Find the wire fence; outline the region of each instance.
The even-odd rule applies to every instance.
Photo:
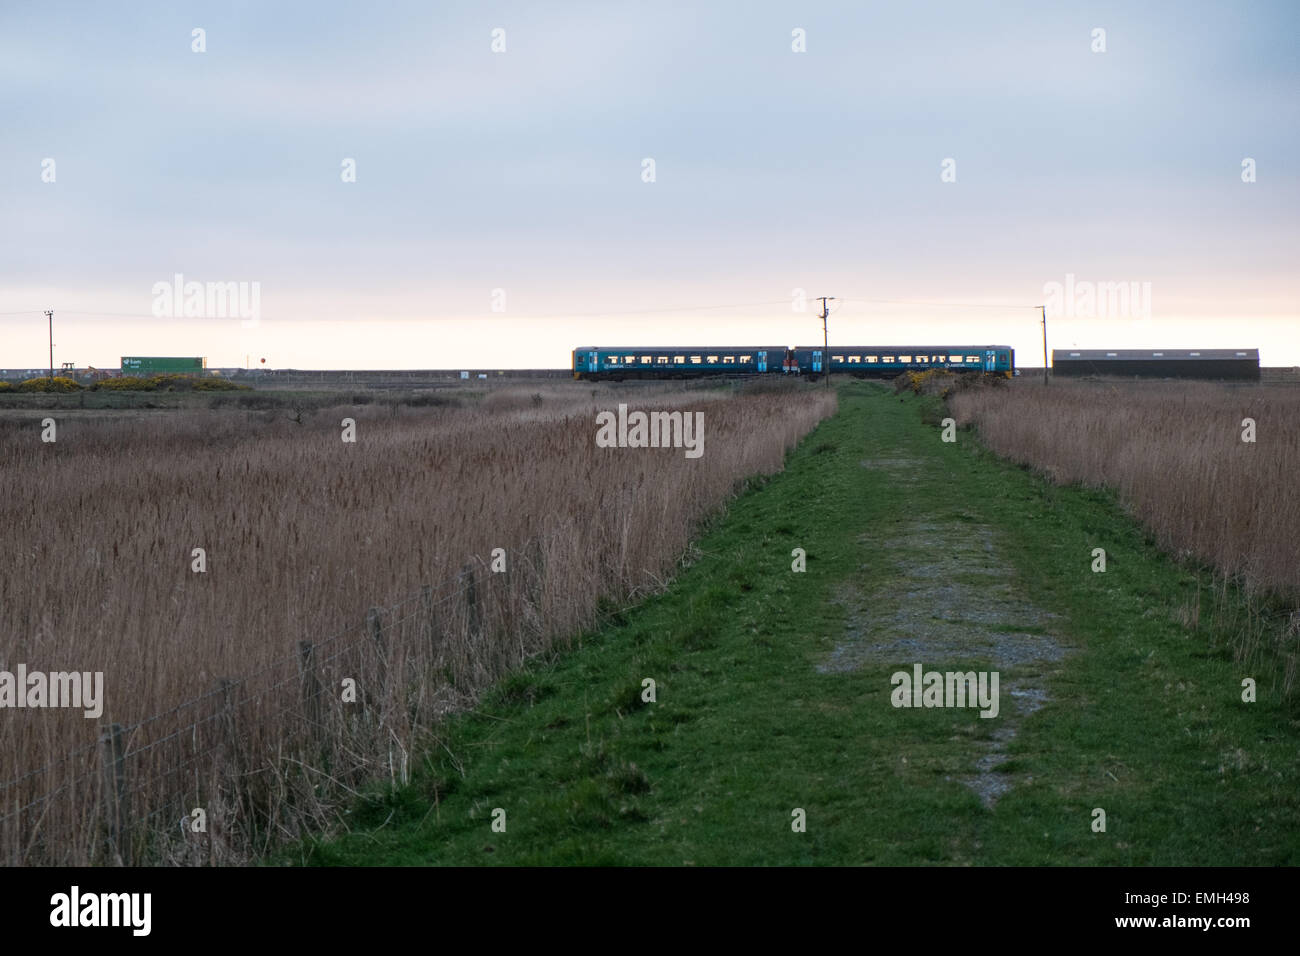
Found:
[[[342,799],[383,775],[396,784],[408,781],[418,737],[441,717],[471,701],[476,691],[549,644],[547,569],[555,542],[576,529],[564,527],[533,537],[510,551],[508,569],[499,574],[480,558],[465,564],[459,574],[388,605],[369,608],[363,619],[318,640],[300,639],[289,652],[243,676],[217,678],[212,689],[130,724],[102,723],[96,740],[0,784],[0,861],[7,865],[205,865],[246,860],[329,822]]]

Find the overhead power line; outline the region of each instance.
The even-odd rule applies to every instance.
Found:
[[[596,318],[622,316],[696,312],[791,304],[789,297],[755,302],[656,307],[630,310],[613,310],[582,312],[534,312],[519,310],[487,314],[504,318]],[[837,309],[845,304],[888,304],[935,308],[1039,309],[1038,305],[986,303],[969,303],[935,300],[852,297],[836,297]],[[147,313],[137,313],[60,309],[62,315],[151,319],[166,318]],[[408,316],[404,321],[419,321],[429,319],[471,317],[477,314],[469,311],[446,316]],[[0,316],[10,316],[43,314],[43,310],[25,310],[12,312],[0,312]],[[327,321],[350,321],[350,318],[324,320]],[[373,316],[380,319],[385,316]]]
[[[789,304],[789,298],[757,302],[652,308],[633,310],[618,310],[591,312],[561,312],[541,313],[519,310],[488,314],[494,316],[528,318],[571,318],[670,313],[758,307],[764,305]],[[60,310],[65,315],[124,317],[133,318],[173,318],[168,316],[161,317],[146,313],[133,313],[94,311]],[[445,316],[408,316],[407,321],[419,321],[429,318],[462,318],[475,317],[476,313],[469,311]],[[24,313],[0,313],[5,314],[28,314]]]
[[[557,313],[526,313],[528,317],[542,318],[587,317],[598,317],[622,315],[652,314],[672,312],[688,312],[737,308],[753,308],[758,306],[790,303],[791,298],[785,298],[759,302],[656,308],[633,310],[622,310],[584,313],[563,312]]]
[[[135,317],[144,318],[158,318],[152,314],[136,313],[102,312],[94,312],[71,310],[59,310],[64,314],[78,315],[101,316]]]
[[[844,300],[850,302],[872,304],[876,303],[914,305],[932,307],[987,308],[1010,309],[1039,309],[1038,305],[1013,304],[971,303],[964,303],[944,301],[902,299],[874,299],[850,297]]]

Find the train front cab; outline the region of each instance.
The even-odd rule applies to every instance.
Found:
[[[981,349],[981,370],[987,374],[1001,374],[1010,379],[1014,374],[1014,351],[1006,346],[991,346]]]
[[[599,371],[597,350],[593,348],[580,348],[573,351],[573,379],[580,379],[586,374],[593,374]]]

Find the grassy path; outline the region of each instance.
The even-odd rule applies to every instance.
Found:
[[[699,542],[700,555],[667,593],[620,614],[573,649],[508,680],[475,713],[453,721],[414,784],[367,799],[350,812],[350,833],[300,846],[276,862],[328,864],[1300,864],[1300,723],[1266,673],[1243,674],[1204,632],[1191,635],[1176,619],[1196,591],[1193,577],[1162,558],[1106,496],[1050,486],[980,450],[968,432],[945,444],[927,402],[859,383],[841,390],[841,412],[804,441],[783,472],[743,497]],[[892,707],[890,675],[918,663],[938,671],[999,671],[999,716],[981,719],[976,709]],[[1240,701],[1244,676],[1258,680],[1258,703]],[[791,572],[793,548],[806,549],[807,571]],[[1090,570],[1097,546],[1107,550],[1106,573]],[[1093,808],[1106,810],[1106,832],[1093,832]],[[794,809],[806,812],[806,832],[792,832]],[[655,680],[656,702],[641,700],[645,678]],[[505,833],[491,829],[495,809],[505,812]]]

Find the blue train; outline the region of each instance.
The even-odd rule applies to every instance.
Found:
[[[825,351],[822,346],[800,347],[769,346],[737,347],[586,347],[573,350],[573,376],[578,379],[679,378],[718,375],[790,374],[818,376],[827,371],[862,377],[891,377],[910,370],[942,369],[1015,375],[1014,350],[1005,345],[931,346],[835,346]]]

